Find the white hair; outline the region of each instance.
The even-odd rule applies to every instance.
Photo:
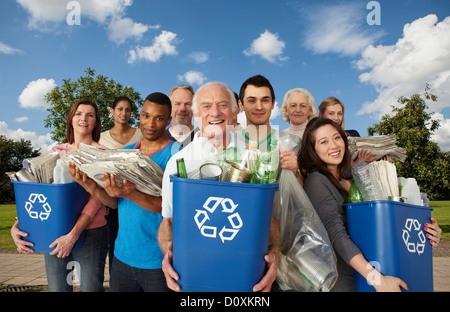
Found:
[[[286,92],[280,109],[280,112],[282,116],[284,121],[289,122],[290,122],[289,116],[286,115],[286,113],[288,102],[289,97],[295,94],[300,94],[305,96],[308,98],[308,102],[309,106],[311,109],[311,113],[308,117],[308,120],[310,120],[315,117],[316,117],[318,113],[317,109],[317,105],[315,100],[311,93],[307,90],[302,88],[295,88]]]
[[[202,89],[209,86],[219,86],[225,89],[228,93],[230,97],[231,107],[232,114],[233,113],[235,113],[237,109],[237,104],[234,92],[228,86],[228,84],[222,82],[216,81],[212,81],[206,83],[199,87],[195,93],[192,101],[193,105],[192,106],[192,110],[194,115],[197,115],[198,109],[197,96]]]

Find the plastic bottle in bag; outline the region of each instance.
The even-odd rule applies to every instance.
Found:
[[[277,140],[272,140],[267,150],[263,152],[259,155],[255,165],[254,173],[252,175],[251,179],[251,183],[264,184],[271,184],[276,183],[278,174],[279,160],[279,153],[276,147],[277,143]]]
[[[351,203],[355,203],[363,201],[362,198],[362,196],[356,183],[356,182],[355,178],[352,178],[351,183],[351,184],[348,195],[348,201]]]
[[[70,183],[74,181],[69,171],[69,167],[63,163],[61,159],[58,159],[55,167],[53,171],[53,183],[56,184]]]

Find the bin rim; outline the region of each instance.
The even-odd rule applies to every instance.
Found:
[[[403,206],[407,206],[408,208],[412,208],[430,210],[434,210],[433,207],[424,206],[408,204],[409,203],[404,203],[396,201],[382,200],[375,200],[371,201],[367,201],[354,203],[347,203],[343,205],[347,207],[352,206],[360,206],[368,204],[379,204],[377,203],[383,204],[383,203],[399,205]]]
[[[45,183],[31,182],[19,181],[11,180],[12,184],[34,186],[38,186],[43,187],[41,186],[48,187],[48,186],[55,187],[60,187],[72,184],[79,184],[75,181],[67,183]]]
[[[210,185],[221,185],[233,187],[255,188],[270,189],[274,189],[278,191],[279,187],[278,183],[272,184],[266,184],[244,183],[239,183],[233,182],[219,181],[205,180],[199,179],[181,178],[176,175],[178,174],[173,174],[171,175],[170,176],[170,181],[181,181],[187,183],[197,184]]]

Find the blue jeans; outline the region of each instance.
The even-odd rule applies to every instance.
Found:
[[[148,292],[165,292],[170,291],[166,284],[166,281],[162,269],[143,269],[132,267],[122,262],[115,257],[114,257],[110,280],[110,286],[111,292],[137,292],[141,291]]]
[[[72,277],[74,273],[73,270],[76,266],[82,292],[104,292],[103,286],[105,265],[108,242],[107,226],[103,226],[99,228],[85,230],[84,242],[77,249],[73,250],[69,256],[65,258],[59,258],[55,255],[45,254],[44,256],[49,292],[69,292],[73,291]]]

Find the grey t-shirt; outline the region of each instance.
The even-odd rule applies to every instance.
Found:
[[[322,222],[325,227],[336,254],[337,260],[338,279],[331,291],[355,291],[353,275],[353,270],[349,264],[351,259],[362,252],[351,239],[348,233],[346,213],[344,206],[344,199],[337,189],[326,176],[317,172],[313,172],[306,178],[304,189],[310,199]]]

